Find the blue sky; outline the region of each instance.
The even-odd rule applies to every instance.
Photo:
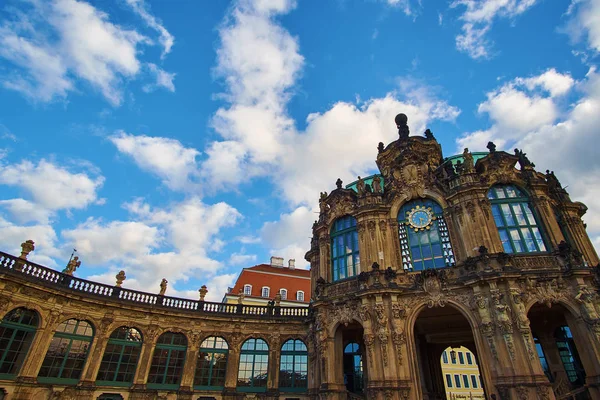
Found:
[[[347,182],[374,172],[377,142],[390,142],[398,136],[392,118],[401,111],[408,115],[412,135],[432,129],[448,157],[466,148],[483,152],[489,139],[503,149],[523,148],[540,170],[553,169],[574,198],[590,207],[585,219],[596,246],[600,243],[600,76],[596,68],[600,46],[600,0],[485,0],[425,1],[409,0],[242,0],[234,1],[150,0],[86,1],[64,0],[7,0],[0,11],[0,241],[2,250],[16,254],[23,239],[36,241],[33,260],[61,270],[75,247],[83,263],[76,275],[113,284],[117,271],[126,270],[128,287],[158,292],[161,277],[170,280],[168,294],[196,298],[199,285],[208,284],[211,299],[220,299],[241,268],[268,260],[271,254],[294,259],[303,268],[319,192],[332,189],[338,176]]]

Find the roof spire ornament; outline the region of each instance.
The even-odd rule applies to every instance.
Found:
[[[339,177],[336,182],[336,185],[337,189],[342,189],[342,186],[343,182]]]
[[[487,145],[488,146],[486,146],[490,153],[492,153],[496,152],[496,146],[493,142],[489,141]]]
[[[408,118],[406,114],[400,113],[395,118],[395,122],[398,129],[399,138],[402,139],[408,139],[409,135],[409,128],[407,124]]]

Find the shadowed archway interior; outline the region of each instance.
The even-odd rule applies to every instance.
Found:
[[[471,327],[468,321],[456,308],[446,305],[445,307],[425,308],[418,316],[415,322],[414,330],[418,367],[418,373],[420,380],[423,400],[447,400],[444,382],[444,378],[440,362],[441,355],[448,347],[457,348],[461,346],[467,347],[478,360],[476,347]],[[483,387],[483,378],[481,383]]]

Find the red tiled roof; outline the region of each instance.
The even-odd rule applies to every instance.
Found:
[[[244,268],[239,276],[231,293],[236,295],[248,284],[252,286],[251,296],[256,297],[262,297],[262,288],[266,286],[270,288],[270,298],[274,298],[275,294],[283,288],[287,289],[287,300],[295,301],[297,292],[304,291],[304,302],[308,303],[310,300],[311,287],[310,276],[310,271],[301,269],[292,269],[281,267],[277,267],[267,264],[261,264],[248,268]]]

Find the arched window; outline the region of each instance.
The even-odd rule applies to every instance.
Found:
[[[42,366],[38,375],[38,381],[45,383],[54,383],[77,384],[84,366],[94,334],[92,326],[86,321],[82,321],[74,319],[70,319],[63,322],[58,326],[45,356]]]
[[[299,301],[304,301],[304,291],[299,291],[301,290],[297,291],[296,298]]]
[[[207,338],[201,343],[197,361],[194,382],[194,388],[201,390],[219,390],[224,388],[225,382],[226,369],[228,354],[228,344],[223,338],[211,336]]]
[[[36,311],[23,308],[18,308],[7,313],[0,323],[0,379],[13,379],[19,371],[27,354],[34,336],[39,322],[39,318]]]
[[[282,300],[286,300],[287,298],[287,289],[283,288],[281,288],[280,291],[281,298]]]
[[[176,389],[179,387],[181,378],[183,371],[187,346],[187,340],[184,334],[171,332],[166,332],[159,337],[155,348],[148,378],[148,388],[155,389],[165,388],[166,389]]]
[[[454,265],[455,261],[447,226],[443,217],[443,211],[440,205],[429,199],[419,199],[408,202],[401,207],[398,215],[400,244],[403,268],[410,271],[418,271],[426,269],[441,268]]]
[[[306,391],[307,387],[307,359],[308,355],[306,345],[300,340],[288,340],[283,345],[281,349],[281,356],[279,380],[279,389],[286,392],[297,391]]]
[[[546,247],[536,219],[529,204],[529,200],[526,194],[515,186],[511,185],[498,185],[491,188],[488,192],[488,198],[491,202],[492,212],[504,249],[505,253],[518,253],[541,252],[546,251]]]
[[[551,383],[555,381],[551,373],[547,360],[546,356],[540,341],[536,334],[532,333],[533,338],[536,349],[540,363],[545,374]]]
[[[252,294],[252,285],[247,284],[245,285],[244,286],[244,294],[249,296],[250,295]]]
[[[360,262],[357,230],[356,225],[356,219],[351,216],[347,216],[338,219],[335,221],[331,230],[331,247],[332,257],[333,279],[334,281],[356,276],[359,271]]]
[[[585,379],[586,375],[581,362],[570,328],[566,325],[557,328],[554,335],[559,354],[564,367],[564,369],[571,384],[577,387],[585,385]]]
[[[142,346],[142,335],[138,329],[123,326],[118,328],[111,334],[102,359],[96,380],[96,385],[129,386],[133,381]]]
[[[262,339],[249,339],[243,343],[241,348],[237,387],[239,391],[254,392],[261,392],[266,390],[268,365],[268,344]]]
[[[266,286],[262,288],[262,297],[269,298],[270,296],[270,288]]]
[[[363,378],[363,363],[362,354],[360,350],[360,346],[355,342],[349,342],[344,349],[344,357],[343,361],[344,371],[344,380],[347,390],[353,393],[359,393],[363,392],[364,385]]]

